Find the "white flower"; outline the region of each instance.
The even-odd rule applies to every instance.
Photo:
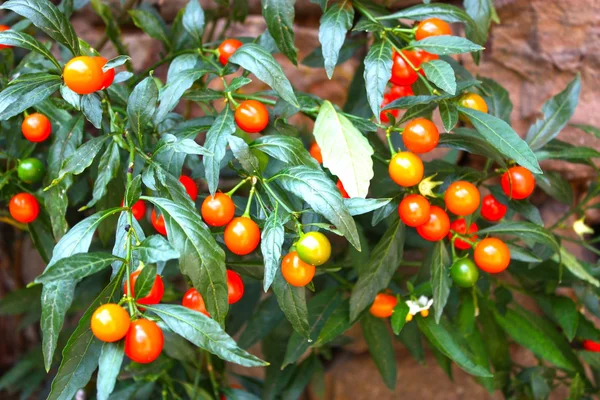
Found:
[[[406,303],[409,307],[409,312],[407,316],[407,321],[413,320],[411,318],[419,312],[424,317],[428,316],[429,312],[429,307],[430,309],[433,303],[433,299],[429,299],[425,296],[421,296],[415,301],[411,300],[407,300]]]
[[[580,238],[583,239],[584,234],[593,234],[594,230],[585,224],[584,219],[586,217],[582,217],[573,223],[573,229]]]

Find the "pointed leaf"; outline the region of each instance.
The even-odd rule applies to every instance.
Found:
[[[62,72],[62,68],[54,56],[47,47],[31,36],[26,33],[10,29],[2,32],[0,32],[0,44],[24,48],[24,49],[34,51],[44,56],[54,64],[59,72]]]
[[[204,12],[198,0],[190,0],[186,6],[183,14],[182,21],[184,29],[192,36],[197,44],[201,44],[204,31],[205,17]]]
[[[553,256],[553,260],[558,262],[562,262],[565,267],[575,276],[580,279],[589,283],[597,287],[600,287],[600,282],[586,270],[582,264],[578,261],[576,257],[561,246],[560,249],[560,253]]]
[[[291,166],[295,166],[302,165],[317,169],[319,168],[319,164],[314,159],[305,148],[302,142],[298,138],[279,135],[270,135],[261,137],[254,141],[250,147],[261,151],[276,159],[277,159]]]
[[[144,133],[143,132],[148,123],[152,121],[152,117],[155,111],[158,98],[158,89],[154,80],[154,78],[149,76],[135,86],[129,97],[127,104],[127,114],[131,128],[136,134]]]
[[[429,80],[441,89],[450,94],[454,95],[456,92],[456,80],[453,69],[448,63],[442,60],[433,60],[423,64],[421,66]]]
[[[281,217],[278,213],[277,207],[268,217],[261,234],[261,250],[264,261],[264,271],[263,286],[265,293],[269,289],[277,273],[279,267],[285,230]]]
[[[283,277],[280,269],[278,269],[272,287],[280,307],[283,312],[295,331],[299,333],[302,337],[309,338],[309,330],[308,313],[304,287],[295,287],[290,285]]]
[[[114,389],[124,356],[124,341],[113,343],[103,343],[102,350],[98,361],[99,363],[97,386],[97,400],[107,400]]]
[[[89,201],[85,207],[89,208],[95,205],[97,201],[104,197],[107,192],[110,181],[116,177],[119,172],[120,160],[119,147],[115,141],[109,144],[104,153],[101,157],[98,168],[98,175],[94,183],[93,192],[93,198]]]
[[[210,194],[214,196],[219,182],[220,168],[220,164],[225,155],[229,137],[235,132],[236,128],[232,110],[226,106],[219,115],[207,133],[204,147],[213,155],[204,156],[202,161],[205,169],[205,175]]]
[[[483,50],[483,47],[463,37],[443,35],[441,36],[431,36],[418,41],[414,41],[410,43],[411,47],[422,49],[432,54],[445,55],[459,54],[473,52]]]
[[[51,282],[43,286],[41,299],[42,305],[42,310],[40,322],[40,327],[43,334],[42,341],[42,349],[46,371],[50,370],[57,345],[58,337],[63,326],[65,316],[73,301],[76,283],[75,281],[64,280]]]
[[[139,259],[146,264],[150,264],[172,260],[180,257],[180,253],[172,247],[170,243],[161,235],[152,235],[142,240],[140,244],[133,249],[133,257]]]
[[[345,40],[346,34],[351,27],[354,17],[354,9],[351,2],[347,0],[342,0],[341,2],[333,4],[320,19],[319,38],[322,48],[322,52],[325,62],[325,67],[328,77],[331,79],[333,72],[338,60],[339,52]]]
[[[367,96],[371,109],[378,122],[380,121],[380,108],[383,101],[384,93],[391,75],[392,65],[392,48],[388,41],[376,41],[370,48],[364,62],[365,66],[364,73],[364,78]]]
[[[156,280],[157,270],[156,265],[152,264],[144,266],[144,267],[136,280],[133,290],[136,299],[141,299],[147,296],[150,292]],[[127,288],[127,293],[129,293],[129,289]]]
[[[435,319],[438,324],[439,322],[450,293],[451,280],[449,274],[449,269],[451,262],[451,260],[443,241],[438,241],[435,245],[432,252],[430,268],[431,272],[431,283],[433,294],[433,305],[435,309]]]
[[[294,28],[293,24],[295,15],[294,10],[295,0],[261,0],[262,9],[262,13],[267,24],[268,31],[274,40],[277,47],[293,64],[297,65],[297,58],[296,49],[294,45]]]
[[[42,275],[38,276],[35,281],[38,283],[47,283],[59,280],[72,280],[77,281],[96,273],[105,268],[119,258],[107,253],[95,252],[97,253],[80,253],[61,259],[45,269]]]
[[[408,305],[403,301],[399,301],[394,310],[391,319],[391,324],[394,334],[399,335],[407,321],[406,322],[406,317],[408,314],[410,309]]]
[[[365,340],[372,358],[386,385],[391,390],[395,390],[396,382],[397,371],[392,340],[384,320],[376,318],[367,313],[361,320],[361,324]]]
[[[0,94],[0,120],[6,120],[41,102],[50,96],[58,90],[62,84],[61,76],[44,73],[35,73],[33,74],[23,74],[12,80],[9,84]]]

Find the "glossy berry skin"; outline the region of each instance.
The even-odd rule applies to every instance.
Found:
[[[381,293],[376,295],[375,299],[370,308],[369,311],[372,315],[378,318],[386,318],[390,317],[393,313],[393,311],[396,306],[398,301],[396,296],[389,294]]]
[[[109,303],[98,307],[93,314],[91,320],[91,329],[95,337],[104,342],[114,342],[123,338],[127,333],[131,323],[129,315],[125,309],[117,304]]]
[[[50,135],[52,131],[52,127],[50,122],[48,118],[44,115],[39,113],[33,113],[24,118],[21,128],[23,136],[28,140],[35,143],[42,142],[47,139]]]
[[[492,195],[486,195],[482,200],[482,204],[480,212],[482,217],[487,220],[491,222],[496,222],[502,219],[506,215],[507,211],[507,206],[501,203]]]
[[[103,83],[104,74],[100,65],[95,59],[94,57],[84,56],[80,56],[72,59],[65,65],[63,72],[63,78],[66,86],[74,92],[81,95],[93,93],[101,88]]]
[[[600,352],[600,343],[598,342],[587,339],[586,339],[582,341],[583,348],[588,351],[593,352]]]
[[[313,231],[305,234],[300,238],[296,244],[296,250],[300,258],[305,262],[312,265],[319,266],[327,262],[331,255],[331,245],[329,239],[322,233]]]
[[[511,199],[520,200],[524,199],[530,196],[534,190],[535,186],[535,179],[532,173],[524,167],[516,166],[508,169],[503,175],[501,179],[501,185],[504,193]]]
[[[388,114],[390,114],[396,119],[398,118],[399,114],[399,110],[398,109],[394,109],[390,110],[380,111],[380,118],[381,122],[385,123],[389,123],[390,121]],[[396,99],[390,94],[392,93],[385,93],[383,99],[381,106],[382,109]]]
[[[488,111],[488,107],[484,99],[479,94],[473,93],[468,92],[461,96],[458,101],[458,105],[462,107],[471,109],[485,113],[489,112]],[[462,113],[459,113],[459,117],[462,121],[466,123],[470,123],[470,119]]]
[[[411,85],[416,82],[418,78],[418,74],[405,60],[399,53],[395,52],[393,55],[392,63],[392,74],[390,80],[393,84],[402,86],[406,86]],[[407,58],[406,53],[403,53]]]
[[[139,221],[145,217],[146,213],[146,208],[147,210],[146,204],[144,200],[138,200],[131,208],[134,218]],[[164,224],[164,217],[163,219],[163,226]]]
[[[390,89],[389,94],[393,100],[395,100],[402,97],[414,96],[414,92],[411,86],[405,86],[393,85]]]
[[[115,74],[114,68],[110,68],[106,72],[102,72],[102,78],[98,90],[103,90],[108,88],[112,84],[114,80]],[[93,58],[100,67],[102,69],[108,60],[103,57],[97,56]]]
[[[446,237],[450,229],[450,221],[448,216],[444,210],[436,206],[431,206],[429,219],[426,223],[421,225],[416,228],[418,234],[424,239],[430,241],[438,241]]]
[[[510,260],[510,250],[502,240],[495,238],[487,238],[480,241],[475,248],[474,257],[476,265],[482,270],[492,274],[502,272],[509,266]]]
[[[41,180],[43,176],[45,171],[45,167],[42,161],[36,158],[26,158],[28,159],[21,160],[18,166],[17,170],[17,174],[20,180],[26,183],[35,183]]]
[[[139,319],[132,322],[129,330],[125,338],[125,354],[134,362],[145,364],[154,361],[161,354],[164,344],[164,336],[162,331],[158,325],[153,321],[146,319]]]
[[[233,219],[227,226],[224,233],[224,240],[228,249],[235,254],[240,255],[245,255],[249,254],[256,249],[260,241],[260,231],[258,226],[251,218],[241,216]]]
[[[225,226],[233,219],[235,212],[235,206],[233,201],[229,195],[219,192],[212,196],[206,197],[201,206],[201,214],[204,221],[209,225],[215,227]]]
[[[210,315],[206,309],[205,303],[202,297],[198,291],[194,288],[190,288],[184,295],[182,302],[182,306],[202,313],[208,317],[210,317]]]
[[[244,291],[244,284],[242,279],[239,274],[231,270],[227,270],[227,275],[228,297],[228,303],[231,304],[237,303],[243,297]]]
[[[310,155],[320,164],[324,163],[323,162],[322,154],[321,150],[319,146],[315,141],[311,146],[309,150]]]
[[[167,232],[165,224],[164,215],[160,215],[157,219],[156,209],[153,209],[151,215],[151,222],[153,226],[157,232],[163,235],[167,235]]]
[[[311,282],[315,274],[316,267],[303,261],[295,251],[287,254],[282,260],[281,269],[284,279],[291,285],[297,287],[302,287]]]
[[[398,210],[400,218],[404,224],[410,227],[416,227],[425,223],[429,220],[430,208],[430,203],[424,196],[417,194],[411,194],[404,197],[399,206]]]
[[[198,194],[198,188],[194,180],[190,177],[185,175],[181,175],[179,178],[180,183],[185,187],[186,191],[194,203],[196,201]]]
[[[459,259],[454,262],[451,267],[450,272],[451,277],[456,285],[463,288],[467,288],[471,287],[476,284],[479,277],[479,272],[476,265],[471,259],[467,258],[462,258],[464,259]]]
[[[28,193],[23,192],[12,197],[9,203],[9,211],[12,217],[17,221],[23,223],[31,223],[38,217],[40,210],[39,203],[35,196]]]
[[[409,152],[399,152],[394,155],[391,160],[388,169],[389,174],[392,180],[399,185],[405,187],[410,187],[418,184],[422,180],[424,172],[424,166],[422,161],[416,154]]]
[[[446,22],[440,19],[436,18],[431,18],[422,21],[419,23],[415,32],[415,37],[417,41],[428,37],[444,35],[451,35],[452,33],[450,25]]]
[[[0,25],[0,32],[2,32],[10,29],[10,27],[5,25]],[[12,46],[1,44],[0,45],[0,50],[7,49],[11,48]]]
[[[426,153],[434,149],[437,145],[439,141],[439,131],[433,122],[424,118],[416,118],[406,125],[402,134],[403,143],[408,150],[417,154]]]
[[[450,226],[451,231],[448,235],[448,239],[450,240],[452,236],[452,231],[462,235],[473,234],[478,231],[478,227],[475,223],[471,223],[467,233],[467,225],[465,219],[461,218],[452,222]],[[471,235],[471,240],[465,240],[457,238],[455,239],[454,244],[455,248],[462,250],[467,250],[471,248],[471,244],[475,242],[479,238],[475,235]]]
[[[410,59],[415,67],[421,67],[421,65],[430,61],[439,59],[439,55],[433,54],[420,49],[410,50]],[[419,72],[421,75],[426,76],[426,75],[423,69],[420,69]]]
[[[449,186],[445,194],[444,199],[448,210],[456,215],[463,216],[471,214],[478,209],[480,202],[480,193],[476,186],[469,182],[465,181],[456,181]]]
[[[262,131],[268,125],[269,117],[268,110],[264,104],[256,100],[245,100],[236,108],[235,117],[236,124],[244,131],[248,133],[257,133]]]
[[[236,39],[226,39],[219,45],[218,50],[219,56],[219,60],[222,65],[226,65],[231,55],[233,55],[237,49],[241,47],[243,44],[242,42]]]
[[[344,198],[350,198],[349,194],[347,192],[345,189],[341,180],[338,180],[336,184],[336,186],[340,192],[341,196]]]
[[[164,284],[162,279],[160,275],[156,275],[154,283],[148,295],[142,298],[136,299],[136,303],[140,304],[149,305],[158,304],[161,300],[164,294]],[[131,296],[135,298],[135,283],[141,272],[141,270],[137,270],[130,275],[131,291]],[[123,289],[124,293],[128,293],[127,290],[127,281],[125,281]]]

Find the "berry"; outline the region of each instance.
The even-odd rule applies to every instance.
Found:
[[[390,89],[389,93],[392,99],[395,100],[399,98],[404,97],[414,96],[413,90],[411,86],[409,86],[391,85],[393,86]]]
[[[98,307],[94,312],[91,319],[91,329],[95,337],[104,342],[114,342],[123,338],[127,333],[131,323],[129,315],[125,309],[117,304],[109,303]]]
[[[219,56],[219,60],[222,65],[226,65],[229,59],[235,52],[239,48],[244,44],[236,39],[226,39],[219,45],[218,50]]]
[[[471,259],[467,258],[463,258],[455,261],[452,265],[450,270],[450,274],[455,284],[460,287],[464,288],[468,288],[473,286],[477,282],[479,275],[478,269],[475,264]]]
[[[164,294],[164,284],[162,279],[160,275],[156,275],[156,277],[152,287],[150,291],[146,296],[142,298],[136,299],[136,303],[148,305],[157,304],[160,302]],[[135,297],[135,284],[142,270],[137,270],[130,275],[131,293],[131,297]],[[125,281],[123,288],[124,293],[128,294],[127,287],[127,281]]]
[[[405,60],[399,53],[395,52],[393,55],[392,73],[389,81],[396,85],[405,86],[412,85],[418,78],[418,74]],[[403,55],[408,58],[407,53],[403,51]]]
[[[115,74],[114,68],[110,68],[106,72],[102,72],[102,78],[98,90],[103,90],[108,88],[112,84],[114,80]],[[97,56],[94,59],[101,69],[101,70],[107,62],[107,59],[103,57]]]
[[[19,179],[26,183],[35,183],[41,180],[44,174],[45,170],[44,164],[39,159],[35,158],[26,158],[28,159],[21,160],[18,166],[17,173]]]
[[[12,197],[9,203],[9,211],[12,217],[17,221],[23,223],[31,223],[38,217],[40,210],[39,203],[35,196],[28,193],[23,192]]]
[[[244,284],[239,274],[231,270],[227,270],[227,275],[228,297],[228,303],[231,304],[237,303],[243,297],[244,291]]]
[[[224,241],[228,249],[235,254],[240,255],[245,255],[249,254],[256,249],[260,241],[260,231],[258,225],[250,218],[242,216],[235,218],[226,226],[224,234]]]
[[[396,306],[398,301],[396,296],[389,294],[381,293],[377,294],[369,310],[372,315],[378,318],[386,318],[390,317],[393,313],[393,311]]]
[[[399,114],[399,110],[397,109],[393,109],[391,110],[381,111],[380,114],[380,120],[384,123],[389,123],[390,121],[388,115],[389,114],[390,114],[396,119],[398,118]],[[385,93],[383,99],[381,106],[382,109],[387,105],[394,101],[395,99],[391,93]]]
[[[470,215],[478,209],[480,202],[480,193],[476,186],[469,182],[465,181],[456,181],[449,186],[445,194],[444,200],[449,211],[460,216]]]
[[[52,131],[52,127],[50,122],[48,118],[44,115],[39,113],[34,113],[29,115],[24,119],[21,127],[23,136],[28,140],[35,143],[42,142],[47,139],[50,135]]]
[[[471,223],[467,233],[467,227],[465,219],[461,218],[452,222],[450,226],[451,231],[455,232],[462,235],[472,234],[478,232],[478,227],[475,223]],[[477,237],[476,235],[472,235],[470,240],[464,240],[457,238],[455,239],[454,244],[455,248],[462,250],[466,250],[470,249],[472,244],[476,241]],[[448,233],[448,239],[451,239],[452,233]]]
[[[200,293],[194,288],[190,288],[185,294],[182,301],[182,306],[202,313],[208,317],[210,317],[210,315],[206,309],[205,303]]]
[[[417,194],[409,194],[401,202],[398,209],[399,215],[404,224],[410,227],[416,227],[425,223],[429,220],[430,208],[430,203],[424,196]]]
[[[486,238],[479,242],[475,248],[474,255],[475,262],[479,268],[488,273],[498,273],[504,271],[509,266],[510,260],[510,251],[506,244],[502,240],[495,238]]]
[[[349,194],[347,192],[344,187],[342,182],[338,179],[336,186],[340,192],[341,196],[344,198],[350,198]]]
[[[322,233],[313,231],[305,234],[300,238],[296,244],[296,250],[302,261],[315,266],[319,266],[327,262],[331,255],[331,245],[329,239]]]
[[[245,100],[235,109],[235,120],[237,125],[244,131],[248,133],[257,133],[262,131],[268,125],[269,117],[268,111],[264,104],[256,100]]]
[[[155,322],[147,319],[139,319],[132,322],[129,330],[125,338],[125,353],[132,361],[145,364],[154,361],[161,354],[164,344],[164,337],[161,329]]]
[[[309,152],[312,157],[320,164],[322,164],[323,160],[321,150],[319,146],[315,141],[311,146]]]
[[[424,168],[422,160],[416,155],[410,152],[399,152],[394,155],[391,160],[388,168],[391,179],[400,186],[407,187],[417,185],[422,180],[424,172]]]
[[[63,72],[63,78],[66,86],[74,92],[81,95],[93,93],[101,88],[104,80],[104,74],[98,61],[96,61],[94,57],[84,56],[80,56],[72,59],[65,65]]]
[[[186,191],[194,203],[196,201],[198,194],[198,189],[196,184],[193,179],[188,176],[184,175],[181,175],[179,179],[180,183],[182,183],[186,190]]]
[[[480,95],[473,93],[468,92],[461,96],[458,101],[458,105],[467,108],[486,113],[488,112],[488,107],[484,99]],[[460,112],[459,117],[462,121],[466,123],[470,123],[470,119],[466,116],[461,113]]]
[[[298,253],[294,251],[289,253],[283,258],[281,266],[281,271],[284,278],[290,285],[297,287],[302,287],[311,282],[315,274],[315,266],[305,262],[299,257]]]
[[[434,123],[427,119],[423,118],[416,118],[407,124],[402,134],[403,143],[408,150],[414,153],[420,154],[421,153],[426,153],[432,150],[437,146],[439,139],[439,132]]]
[[[450,229],[450,221],[448,216],[444,210],[436,206],[431,206],[429,219],[426,223],[421,225],[416,228],[419,235],[426,240],[431,241],[438,241],[446,237]]]
[[[206,197],[202,204],[201,209],[202,217],[207,224],[214,227],[226,226],[233,218],[235,213],[235,206],[233,201],[229,195],[219,192],[212,196]]]
[[[600,343],[598,342],[586,339],[585,338],[582,342],[582,344],[585,350],[592,352],[600,352]]]
[[[482,217],[487,220],[492,222],[496,222],[502,219],[506,214],[507,210],[507,206],[499,202],[493,195],[487,195],[483,198],[480,212]]]
[[[532,173],[524,167],[516,166],[508,169],[503,175],[501,179],[501,184],[503,191],[509,198],[519,200],[525,199],[531,195],[535,187],[535,179]]]
[[[166,229],[164,217],[162,214],[157,218],[156,211],[156,209],[153,209],[151,215],[151,222],[153,226],[157,232],[163,235],[167,235],[167,231]]]
[[[436,18],[429,18],[419,23],[415,32],[415,37],[417,41],[429,37],[434,36],[447,35],[451,35],[452,33],[450,25],[446,22],[440,19]]]
[[[131,208],[134,218],[139,221],[145,217],[146,213],[146,204],[144,200],[138,200]],[[164,225],[164,218],[163,220],[163,227]]]

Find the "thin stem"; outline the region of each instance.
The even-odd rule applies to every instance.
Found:
[[[234,193],[248,181],[253,178],[251,177],[247,177],[241,181],[234,187],[228,192],[225,194],[231,197]]]
[[[218,385],[214,371],[214,368],[212,362],[211,355],[209,352],[205,352],[205,357],[207,366],[207,370],[210,378],[211,384],[215,398],[220,398],[219,395],[219,389]]]
[[[396,153],[391,138],[391,133],[390,129],[387,129],[386,132],[386,137],[387,141],[390,151],[392,158]]]
[[[243,217],[249,218],[250,214],[250,210],[252,202],[255,192],[256,188],[255,187],[257,181],[257,177],[252,177],[252,186],[249,195],[245,211],[244,212]]]
[[[135,312],[133,302],[131,295],[133,293],[131,283],[130,276],[131,272],[132,252],[131,238],[133,227],[133,213],[130,204],[124,204],[128,207],[127,214],[129,228],[127,231],[127,240],[126,244],[127,248],[126,262],[127,286],[127,295],[130,314],[133,316]],[[130,134],[126,134],[129,147],[129,163],[127,171],[127,188],[130,189],[133,178],[133,173],[135,157],[135,146],[131,137]],[[125,202],[129,202],[126,198]]]
[[[117,24],[119,25],[124,22],[128,14],[129,9],[131,9],[136,4],[138,0],[128,0],[123,7],[120,14],[117,18]],[[99,53],[109,40],[108,34],[105,33],[104,35],[96,45],[95,48]]]

